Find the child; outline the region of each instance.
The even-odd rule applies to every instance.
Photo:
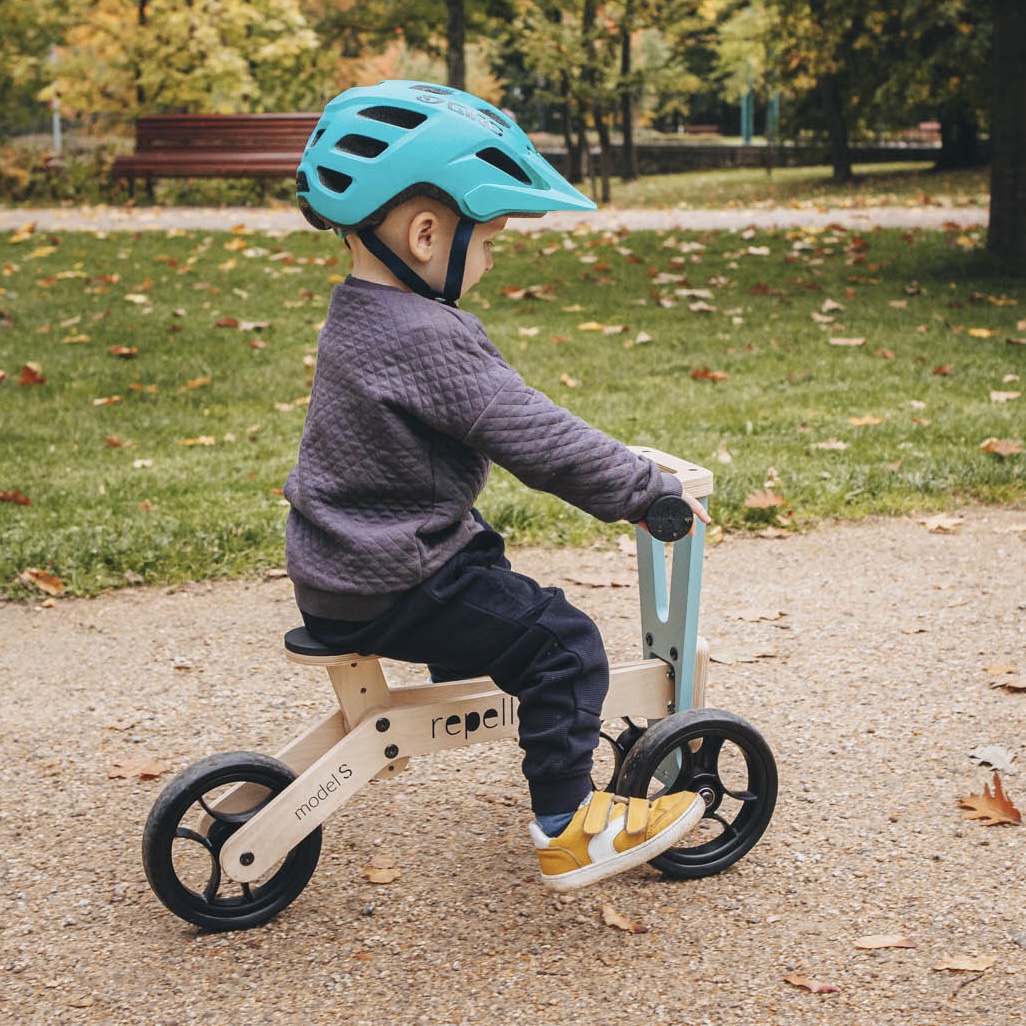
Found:
[[[288,478],[287,566],[309,633],[334,648],[428,664],[435,681],[485,675],[519,701],[519,738],[535,821],[529,825],[545,885],[558,891],[583,886],[656,857],[703,818],[704,802],[690,791],[651,801],[593,792],[590,776],[609,668],[598,629],[557,590],[512,572],[500,538],[473,508],[494,460],[530,486],[554,493],[602,520],[642,522],[655,499],[682,491],[676,479],[564,410],[524,383],[489,341],[479,320],[455,304],[492,266],[491,245],[510,215],[595,208],[539,156],[525,134],[500,111],[466,93],[422,83],[395,81],[346,91],[328,104],[305,151],[297,176],[298,202],[311,224],[340,233],[353,254],[352,274],[335,291],[320,335],[316,374],[297,464]],[[698,517],[709,521],[702,504],[684,496]]]

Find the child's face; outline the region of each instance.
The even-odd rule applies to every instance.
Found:
[[[503,216],[475,225],[467,254],[461,295],[467,294],[493,266],[492,246],[495,238],[504,228],[508,219]]]

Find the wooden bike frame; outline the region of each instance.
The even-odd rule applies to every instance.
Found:
[[[221,852],[221,868],[230,879],[243,883],[256,881],[373,778],[388,778],[401,772],[413,757],[517,736],[517,702],[484,677],[443,683],[390,686],[377,657],[348,654],[311,655],[285,651],[291,661],[326,669],[338,700],[338,708],[321,719],[276,755],[299,776],[228,839]],[[694,534],[668,546],[637,529],[643,659],[611,666],[610,688],[602,712],[603,720],[624,717],[655,719],[703,704],[709,649],[697,632],[705,526],[696,520]],[[706,502],[714,487],[711,471],[661,452],[640,447],[638,451],[678,477],[689,494]],[[249,807],[248,785],[240,785],[218,802],[218,810]]]

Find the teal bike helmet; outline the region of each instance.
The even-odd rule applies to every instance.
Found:
[[[527,135],[500,110],[468,93],[442,86],[412,81],[395,80],[346,90],[327,105],[305,148],[297,173],[297,198],[303,214],[314,227],[355,233],[410,289],[453,304],[459,296],[467,247],[475,224],[510,215],[537,215],[556,210],[594,211],[595,204],[571,185],[537,152]],[[431,288],[376,237],[373,229],[393,207],[414,195],[427,195],[443,201],[462,217],[451,249],[448,280],[442,294]]]

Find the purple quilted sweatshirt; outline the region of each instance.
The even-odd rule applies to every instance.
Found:
[[[527,386],[494,347],[477,317],[410,293],[350,278],[335,289],[319,340],[316,373],[297,463],[286,481],[285,494],[291,505],[286,531],[287,565],[300,609],[316,616],[361,621],[378,615],[400,595],[430,576],[483,529],[470,512],[495,461],[530,487],[554,494],[604,521],[640,520],[657,496],[681,493],[677,480]]]

